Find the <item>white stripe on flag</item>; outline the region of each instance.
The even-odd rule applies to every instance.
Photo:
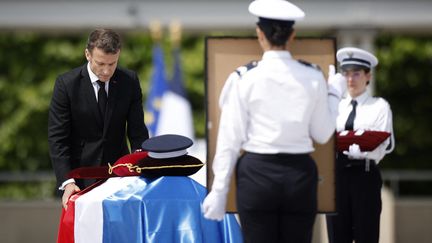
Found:
[[[75,243],[102,243],[103,237],[103,214],[102,201],[109,196],[113,194],[126,185],[140,178],[137,176],[133,177],[121,177],[111,178],[96,188],[78,198],[75,203],[75,220],[74,224],[75,232],[74,230]]]
[[[192,113],[190,104],[188,100],[181,96],[171,91],[167,91],[164,95],[162,101],[162,106],[160,111],[158,124],[157,128],[156,135],[171,134],[175,134],[182,135],[194,140],[194,135]]]

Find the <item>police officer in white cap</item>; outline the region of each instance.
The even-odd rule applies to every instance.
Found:
[[[313,150],[313,141],[325,144],[334,133],[338,102],[346,87],[346,81],[342,77],[334,78],[328,88],[322,72],[314,65],[293,59],[287,47],[294,37],[294,23],[304,17],[304,12],[296,6],[284,0],[256,0],[249,5],[249,12],[258,17],[256,32],[259,43],[264,52],[261,60],[241,68],[229,76],[219,103],[222,109],[215,157],[213,163],[214,179],[211,190],[203,203],[203,212],[206,219],[223,220],[230,178],[236,166],[237,184],[237,206],[245,242],[293,242],[298,243],[311,242],[313,225],[317,209],[317,168],[310,154]],[[245,151],[240,157],[240,150]],[[329,106],[330,100],[334,106]]]
[[[337,180],[336,193],[337,216],[327,216],[328,235],[330,243],[344,243],[348,242],[365,243],[378,243],[379,237],[379,228],[381,208],[381,191],[382,181],[380,172],[377,166],[380,160],[394,148],[394,141],[392,136],[371,152],[361,151],[358,144],[352,144],[348,150],[338,154],[337,161]],[[347,97],[340,102],[337,120],[337,131],[352,130],[357,131],[361,130],[384,131],[393,134],[392,121],[392,113],[389,105],[383,98],[373,97],[366,91],[371,78],[371,69],[379,63],[377,59],[372,53],[353,47],[341,48],[337,53],[337,58],[342,70],[342,75],[347,79],[348,92]],[[335,76],[330,73],[330,77]]]

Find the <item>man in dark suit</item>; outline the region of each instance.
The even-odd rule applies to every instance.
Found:
[[[147,128],[144,123],[141,89],[137,73],[117,66],[121,48],[120,37],[116,32],[108,29],[97,29],[90,34],[85,52],[88,63],[59,76],[56,80],[49,110],[48,129],[48,138],[50,154],[58,185],[60,190],[64,190],[62,201],[65,208],[70,196],[81,189],[90,185],[92,181],[70,179],[66,176],[71,170],[81,167],[105,165],[113,163],[122,156],[130,153],[126,138],[126,133],[129,140],[132,151],[140,149],[142,142],[149,137]]]

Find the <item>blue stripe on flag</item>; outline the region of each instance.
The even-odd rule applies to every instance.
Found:
[[[227,215],[222,222],[208,220],[204,218],[201,212],[201,204],[207,192],[206,188],[192,179],[185,177],[166,176],[151,180],[139,176],[135,180],[103,201],[104,220],[103,235],[103,243],[129,242],[136,243],[156,243],[165,242],[194,243],[198,242],[209,243],[242,243],[242,238],[240,228],[233,215]]]
[[[169,84],[169,90],[187,99],[187,94],[186,94],[183,82],[181,64],[180,53],[180,49],[175,49],[173,52],[174,63],[173,74],[171,81]]]
[[[164,56],[163,51],[160,45],[156,44],[153,48],[153,72],[150,86],[150,90],[147,97],[145,108],[145,121],[146,125],[149,130],[150,136],[154,136],[156,134],[159,116],[162,101],[162,97],[168,87],[167,82],[165,77],[165,73]]]

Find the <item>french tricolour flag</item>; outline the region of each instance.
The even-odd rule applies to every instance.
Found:
[[[206,188],[189,177],[179,176],[168,176],[151,179],[135,176],[133,177],[122,177],[110,178],[104,182],[100,182],[71,197],[67,211],[63,209],[61,217],[58,238],[58,243],[142,243],[146,242],[157,243],[194,243],[198,242],[207,243],[218,243],[223,242],[227,243],[242,242],[240,227],[233,215],[226,215],[222,222],[208,220],[203,217],[201,211],[201,204],[206,194]]]
[[[162,97],[161,106],[155,135],[174,134],[182,135],[194,140],[194,133],[192,109],[186,94],[186,91],[184,87],[182,75],[180,55],[180,49],[175,49],[173,52],[174,63],[173,74],[171,81],[167,83],[168,88],[167,88]]]

